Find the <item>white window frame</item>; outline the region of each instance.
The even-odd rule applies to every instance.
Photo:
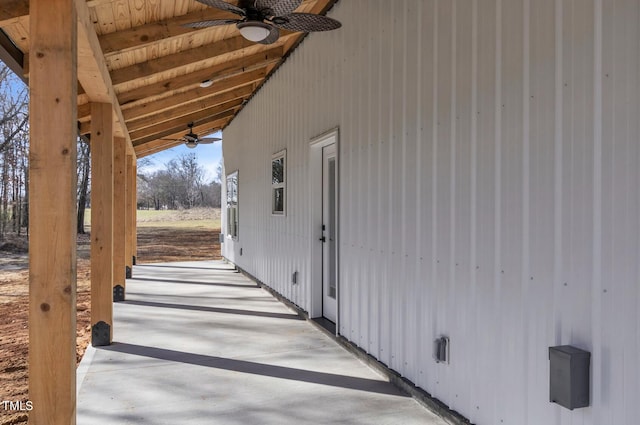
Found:
[[[287,160],[286,149],[285,149],[272,155],[271,162],[271,212],[273,216],[286,216],[287,202]],[[278,183],[273,183],[273,172],[274,162],[281,159],[283,160],[283,181]],[[276,193],[278,189],[282,189],[283,198],[282,205],[282,211],[276,211],[275,208]]]

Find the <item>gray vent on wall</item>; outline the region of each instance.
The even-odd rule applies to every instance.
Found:
[[[450,360],[450,343],[449,338],[445,336],[441,336],[434,341],[434,358],[437,363],[442,363],[449,364]]]

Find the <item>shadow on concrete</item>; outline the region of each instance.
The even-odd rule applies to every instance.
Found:
[[[232,267],[198,267],[179,265],[172,265],[150,264],[137,264],[135,268],[143,268],[147,267],[160,268],[184,269],[205,270],[211,270],[215,271],[216,270],[221,271],[238,272]]]
[[[236,284],[231,283],[211,282],[185,281],[181,280],[169,279],[147,278],[143,278],[133,277],[132,280],[143,281],[155,282],[162,283],[172,283],[194,285],[219,286],[222,287],[247,288],[258,288],[258,285]]]
[[[292,314],[268,312],[256,311],[251,310],[233,309],[215,307],[192,305],[169,303],[163,303],[150,301],[129,300],[119,303],[121,304],[165,308],[177,309],[208,312],[254,316],[272,318],[296,320],[306,320],[297,314]]]
[[[153,358],[161,360],[188,364],[237,372],[264,376],[330,386],[402,397],[410,397],[391,385],[384,381],[311,371],[233,359],[202,355],[178,351],[125,343],[114,342],[111,346],[96,347],[100,350],[115,352]]]

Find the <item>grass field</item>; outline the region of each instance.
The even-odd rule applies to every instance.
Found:
[[[186,210],[137,210],[137,227],[156,227],[179,228],[198,228],[215,229],[220,228],[220,208],[195,208]],[[85,225],[90,228],[90,223],[91,209],[87,208],[85,214]]]

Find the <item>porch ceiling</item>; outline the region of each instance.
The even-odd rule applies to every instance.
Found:
[[[76,0],[78,15],[78,121],[81,134],[89,134],[91,125],[91,102],[113,103],[115,127],[114,133],[130,140],[137,157],[143,157],[180,144],[179,138],[188,132],[187,123],[194,122],[194,133],[203,134],[224,129],[266,79],[283,61],[286,56],[301,41],[304,34],[283,31],[279,41],[269,46],[246,41],[233,25],[200,29],[184,28],[183,24],[201,20],[235,18],[233,14],[207,7],[193,0]],[[27,81],[29,74],[29,0],[10,0],[0,7],[0,58]],[[305,0],[296,12],[323,14],[338,0]],[[200,87],[200,82],[211,79],[214,85],[206,88]],[[226,1],[237,5],[237,0]]]

